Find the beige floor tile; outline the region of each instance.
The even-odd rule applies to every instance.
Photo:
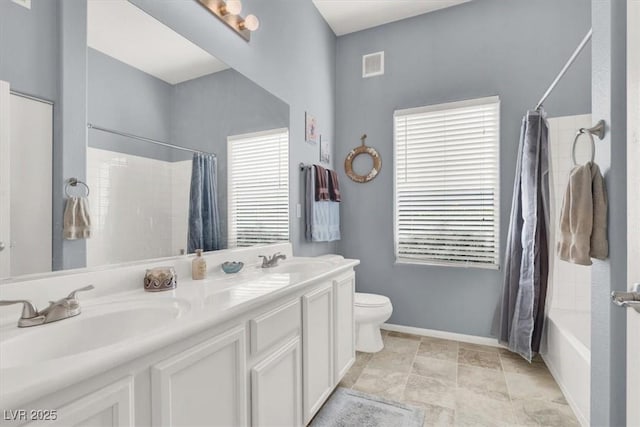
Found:
[[[373,355],[372,353],[356,352],[356,359],[354,363],[345,376],[344,376],[339,385],[346,388],[351,388],[355,383],[365,367]]]
[[[409,403],[425,404],[439,406],[451,409],[455,409],[455,387],[452,383],[432,378],[415,375],[410,375],[404,393],[404,400]]]
[[[417,335],[400,332],[392,331],[387,331],[387,336],[391,337],[395,337],[408,339],[413,340],[420,341],[422,337]]]
[[[548,369],[544,363],[540,361],[530,363],[526,361],[526,360],[519,356],[515,357],[505,356],[501,355],[500,357],[503,370],[507,372],[519,373],[532,375],[548,373]]]
[[[427,340],[423,339],[418,349],[418,355],[437,359],[453,361],[457,361],[458,355],[458,343],[453,341],[431,339]]]
[[[385,348],[385,349],[380,352],[374,354],[367,364],[367,367],[378,369],[383,369],[389,371],[409,373],[411,370],[413,361],[415,356],[415,352],[411,353],[401,353],[392,351]]]
[[[481,368],[464,365],[459,365],[458,370],[458,379],[457,383],[459,388],[478,395],[484,397],[502,401],[510,401],[509,395],[504,375],[502,372],[491,369]]]
[[[384,346],[384,351],[389,351],[397,353],[412,353],[414,356],[420,344],[420,340],[409,339],[400,337],[396,337],[389,334],[383,338]]]
[[[490,352],[472,350],[464,348],[460,348],[458,354],[458,363],[478,367],[497,370],[501,371],[502,369],[499,354]]]
[[[499,347],[489,346],[477,344],[461,342],[459,344],[459,348],[462,348],[470,350],[481,351],[492,353],[499,353],[500,349]]]
[[[510,396],[512,400],[528,400],[537,399],[562,404],[567,403],[560,389],[552,377],[549,373],[544,373],[533,375],[521,374],[519,373],[505,372],[505,376]]]
[[[519,354],[511,352],[511,351],[505,348],[499,348],[499,353],[501,357],[505,357],[525,360]],[[543,361],[542,357],[538,354],[537,354],[532,358],[532,363],[536,363],[537,362],[542,363]]]
[[[510,402],[506,401],[501,401],[481,396],[463,389],[458,389],[456,393],[456,426],[491,426],[489,427],[506,426],[511,427],[516,425],[516,418]]]
[[[457,376],[457,362],[420,356],[416,356],[411,373],[415,375],[419,375],[427,377],[439,379],[451,383],[455,385]]]
[[[513,403],[513,407],[516,418],[519,425],[529,426],[570,427],[579,427],[580,424],[575,416],[569,406],[537,400],[531,400],[529,401],[518,401]]]
[[[403,391],[407,380],[408,374],[400,372],[396,372],[366,367],[362,372],[352,388],[359,391],[396,401],[401,401],[403,396]]]

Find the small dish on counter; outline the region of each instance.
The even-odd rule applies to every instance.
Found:
[[[231,274],[239,272],[242,268],[243,268],[244,264],[243,262],[237,262],[233,261],[235,262],[226,262],[222,263],[222,270],[227,274]]]

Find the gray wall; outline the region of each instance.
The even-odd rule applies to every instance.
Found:
[[[89,122],[95,125],[162,141],[171,141],[171,119],[173,86],[163,81],[93,49],[88,48],[88,109],[87,116]],[[156,145],[89,129],[88,146],[157,159],[171,160],[171,150]]]
[[[203,12],[202,7],[195,1],[130,0],[145,11],[226,63],[290,105],[290,202],[291,238],[296,255],[315,255],[335,251],[335,243],[308,243],[304,241],[303,220],[296,218],[296,204],[302,202],[302,179],[298,166],[300,162],[316,164],[319,160],[319,147],[304,142],[304,116],[305,110],[315,115],[324,139],[334,142],[335,69],[335,51],[336,37],[310,0],[243,0],[243,12],[255,14],[261,20],[260,28],[252,37],[251,43],[247,43],[212,15]],[[340,164],[340,160],[334,158],[336,166]]]
[[[626,311],[611,304],[610,295],[613,290],[626,290],[629,283],[627,275],[627,227],[632,224],[627,224],[627,160],[626,156],[627,130],[626,45],[626,20],[627,0],[608,1],[592,0],[593,36],[592,90],[593,121],[604,119],[607,124],[605,138],[597,143],[596,159],[605,177],[609,207],[608,218],[609,257],[606,261],[593,260],[591,286],[591,426],[626,426],[626,364],[639,362],[626,359]],[[628,420],[630,424],[639,420]]]
[[[501,288],[502,272],[484,269],[395,264],[393,244],[393,175],[392,114],[397,109],[496,95],[501,99],[500,183],[501,189],[501,252],[505,244],[510,209],[520,124],[523,114],[534,106],[590,27],[590,11],[583,0],[539,0],[534,2],[526,0],[478,0],[462,5],[338,38],[337,53],[336,121],[337,159],[343,159],[349,150],[358,145],[360,134],[368,133],[367,144],[377,148],[384,164],[378,177],[366,184],[355,184],[341,172],[343,199],[341,212],[343,235],[338,249],[345,257],[362,259],[357,276],[357,291],[387,294],[395,307],[390,323],[482,336],[490,336],[492,320]],[[550,116],[590,113],[590,52],[586,49],[545,104]],[[385,50],[385,76],[361,79],[361,55]]]

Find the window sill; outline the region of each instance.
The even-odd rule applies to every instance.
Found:
[[[472,269],[493,270],[500,271],[500,266],[496,264],[489,264],[491,265],[484,264],[462,263],[445,262],[427,261],[414,260],[400,259],[396,259],[393,265],[418,265],[422,266],[445,267],[451,267],[467,269]]]

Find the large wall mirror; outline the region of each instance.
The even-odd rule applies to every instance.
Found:
[[[198,249],[212,250],[289,240],[289,108],[287,104],[126,0],[87,0],[87,148],[85,185],[66,185],[68,197],[87,198],[91,225],[90,237],[86,238],[86,268],[186,254]],[[5,247],[0,253],[0,278],[52,271],[52,235],[64,232],[52,225],[52,158],[54,151],[52,105],[16,92],[9,96],[8,108],[0,109],[4,121],[10,124],[11,134],[0,141],[10,153],[11,174],[0,181],[1,191],[11,208],[0,212],[0,238]],[[75,218],[77,227],[64,233],[68,237],[84,238],[83,218]]]

